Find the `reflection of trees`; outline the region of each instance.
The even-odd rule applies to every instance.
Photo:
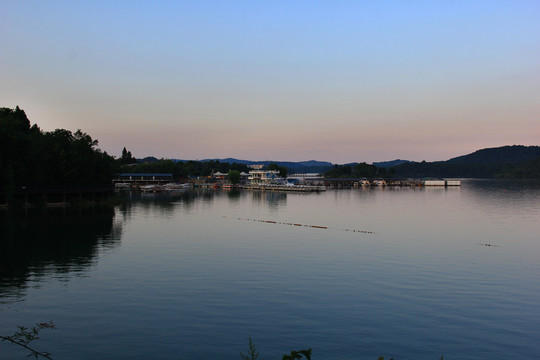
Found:
[[[241,191],[233,189],[227,192],[227,196],[230,200],[237,201],[240,199],[241,195]]]
[[[114,222],[114,207],[95,207],[87,209],[47,209],[47,213],[21,215],[7,214],[0,216],[1,239],[0,244],[0,297],[21,296],[28,280],[36,281],[43,277],[53,274],[66,277],[70,274],[83,271],[93,264],[100,252],[119,245],[122,230],[121,224]]]
[[[512,180],[466,180],[462,182],[463,186],[463,190],[467,193],[466,199],[471,200],[475,205],[479,206],[483,209],[492,209],[504,204],[506,211],[514,213],[523,213],[524,216],[529,216],[528,210],[540,202],[540,180],[520,180],[514,179]]]

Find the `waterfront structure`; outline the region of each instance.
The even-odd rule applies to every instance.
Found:
[[[286,181],[283,178],[279,176],[279,171],[275,170],[251,170],[249,174],[248,180],[251,185],[263,185],[282,184]]]
[[[212,178],[219,179],[223,180],[226,179],[228,174],[226,173],[222,173],[218,171],[219,172],[215,172],[212,174]]]
[[[299,173],[295,174],[292,174],[287,176],[287,181],[292,182],[299,184],[306,185],[321,185],[324,183],[324,179],[323,174],[317,173]]]
[[[160,184],[164,184],[173,182],[173,175],[169,173],[122,173],[116,174],[113,178],[113,183],[129,183],[133,185],[141,185]]]
[[[272,191],[298,191],[303,192],[324,191],[327,189],[323,186],[318,186],[296,185],[279,176],[279,171],[275,170],[254,170],[249,172],[248,184],[242,188],[253,190]]]
[[[241,178],[240,182],[242,183],[246,183],[249,180],[250,174],[245,172],[241,172],[240,175],[240,180]]]

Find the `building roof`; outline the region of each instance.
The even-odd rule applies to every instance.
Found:
[[[166,177],[170,177],[174,176],[170,173],[120,173],[115,175],[116,176],[154,176]]]

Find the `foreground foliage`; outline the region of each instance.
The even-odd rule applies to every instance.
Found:
[[[29,355],[26,357],[31,357],[33,356],[36,360],[39,356],[47,359],[52,360],[51,353],[38,351],[29,345],[32,342],[39,339],[38,333],[43,329],[54,329],[56,328],[52,321],[49,322],[39,323],[30,329],[23,326],[18,326],[18,331],[11,335],[4,336],[0,335],[0,338],[2,342],[6,341],[13,344],[24,348],[29,351]]]
[[[310,348],[306,350],[299,350],[297,351],[293,350],[288,354],[283,354],[282,360],[299,360],[303,357],[307,360],[311,360],[312,349]],[[240,355],[243,360],[256,360],[259,356],[260,351],[257,351],[251,337],[249,339],[249,346],[248,351],[246,355],[241,352],[240,351]]]
[[[288,354],[283,354],[282,360],[299,360],[303,358],[307,360],[311,360],[312,353],[312,349],[310,348],[306,350],[293,350]],[[259,356],[260,352],[256,349],[251,337],[250,336],[247,354],[240,353],[241,358],[244,360],[257,360]],[[383,355],[377,359],[380,360],[384,360]],[[443,356],[442,354],[439,360],[443,360]],[[388,360],[394,360],[393,358]]]
[[[29,345],[32,341],[39,339],[38,333],[44,329],[56,329],[56,327],[51,320],[50,322],[40,323],[30,329],[23,326],[18,326],[18,331],[11,335],[4,336],[0,335],[0,341],[5,341],[24,348],[29,351],[29,355],[26,357],[33,357],[36,359],[42,357],[46,359],[53,360],[50,353],[36,350]],[[310,348],[303,350],[293,350],[288,354],[283,355],[282,360],[300,360],[302,359],[311,360],[312,353],[312,349]],[[250,336],[248,344],[248,350],[246,354],[240,352],[240,355],[243,360],[256,360],[259,358],[260,352],[257,350],[251,337]],[[377,359],[380,360],[385,360],[382,356]],[[439,360],[443,360],[442,354]]]

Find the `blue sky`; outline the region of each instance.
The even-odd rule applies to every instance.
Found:
[[[540,1],[45,1],[5,0],[0,5],[0,107],[23,107],[31,121],[47,131],[62,127],[73,131],[81,129],[100,141],[100,148],[117,157],[125,145],[136,157],[150,156],[187,159],[233,157],[252,160],[326,160],[334,163],[383,161],[398,158],[421,161],[444,160],[483,148],[517,144],[540,145]]]

